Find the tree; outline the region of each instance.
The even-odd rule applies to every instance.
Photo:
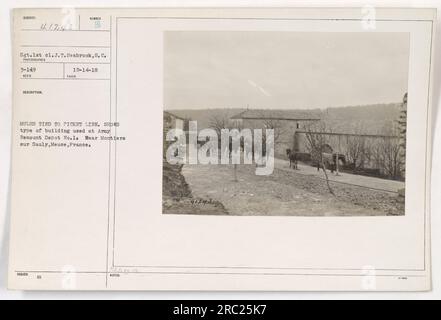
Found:
[[[336,195],[335,194],[329,183],[329,179],[324,162],[323,152],[325,151],[325,147],[329,145],[327,135],[323,133],[329,133],[333,131],[327,130],[326,122],[320,121],[321,122],[309,123],[304,125],[305,134],[307,142],[307,148],[309,151],[313,160],[317,162],[317,166],[322,168],[324,173],[325,177],[326,184],[329,191],[332,195]]]
[[[240,130],[241,126],[239,122],[235,121],[231,121],[228,114],[216,114],[218,115],[213,115],[210,119],[209,123],[209,127],[215,130],[217,134],[219,140],[218,145],[221,149],[222,143],[222,130],[227,129],[232,130],[230,129],[235,129]],[[238,167],[237,163],[233,163],[233,178],[236,183],[238,180],[237,175],[237,171]],[[233,150],[233,144],[231,139],[228,144],[228,148],[229,156],[234,152],[240,152],[240,150]],[[243,141],[241,140],[239,148],[242,148]],[[221,153],[222,155],[222,150]]]
[[[392,126],[387,126],[382,130],[382,135],[377,142],[372,148],[373,159],[382,173],[396,180],[400,175],[401,169],[401,162],[400,153],[401,149],[399,137],[397,135],[397,129],[392,128]]]
[[[283,121],[278,119],[263,119],[263,127],[267,129],[273,129],[274,131],[274,141],[276,144],[285,133],[287,129],[286,130],[286,126],[284,126]]]
[[[365,167],[366,164],[370,161],[371,157],[371,144],[367,141],[367,137],[363,134],[367,132],[364,127],[363,122],[355,122],[352,131],[352,135],[346,136],[346,141],[345,156],[347,160],[350,164],[354,172]]]
[[[401,107],[400,114],[398,122],[399,127],[400,147],[401,148],[400,157],[401,174],[404,178],[405,174],[405,170],[406,148],[406,144],[407,122],[407,99],[408,95],[409,94],[405,93]]]
[[[221,131],[224,129],[229,129],[230,127],[230,121],[229,117],[225,114],[217,114],[210,117],[208,126],[216,131],[217,134],[220,139],[221,135]]]

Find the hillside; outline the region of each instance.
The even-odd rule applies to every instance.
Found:
[[[399,117],[401,105],[400,103],[393,103],[389,104],[382,104],[359,106],[355,106],[332,108],[325,109],[323,112],[323,118],[328,126],[335,132],[374,134],[390,134],[392,130],[396,125],[396,121]]]

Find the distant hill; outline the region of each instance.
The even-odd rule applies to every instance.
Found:
[[[388,104],[362,105],[360,106],[349,106],[330,108],[324,109],[323,113],[328,115],[332,118],[345,119],[350,120],[362,118],[373,120],[381,120],[386,118],[389,119],[393,119],[398,116],[401,103],[390,103]]]
[[[334,132],[373,134],[390,134],[392,130],[396,125],[396,121],[399,117],[401,105],[400,103],[391,103],[387,104],[381,104],[357,106],[352,106],[323,109],[323,118],[324,120]]]
[[[326,123],[327,128],[335,132],[375,134],[383,133],[394,126],[399,116],[401,105],[400,103],[390,103],[388,104],[382,104],[353,106],[335,107],[323,109],[314,109],[310,110],[312,116],[319,114]],[[197,109],[175,110],[167,110],[183,118],[198,121],[198,128],[206,128],[210,126],[210,120],[215,117],[228,119],[246,110],[245,108],[227,108],[223,109]],[[278,113],[289,113],[289,111],[281,109],[273,110]],[[306,113],[308,110],[301,109]]]

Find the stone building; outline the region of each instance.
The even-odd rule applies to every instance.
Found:
[[[167,132],[172,129],[179,129],[184,130],[184,126],[186,120],[168,111],[163,111],[163,158],[167,157],[166,156],[166,151],[169,146],[172,142],[166,141]]]
[[[321,120],[319,110],[275,110],[253,109],[248,109],[230,118],[233,123],[233,126],[241,128],[258,129],[274,129],[275,149],[275,156],[282,158],[286,157],[286,149],[290,149],[299,151],[300,146],[296,142],[296,132],[302,128],[304,123],[316,122]]]
[[[343,155],[345,160],[338,164],[347,169],[374,175],[388,176],[397,179],[401,177],[400,148],[398,132],[397,128],[391,128],[389,133],[375,134],[363,131],[355,133],[351,132],[336,132],[335,128],[337,124],[329,121],[321,110],[266,110],[249,109],[230,118],[234,127],[251,129],[260,128],[267,128],[274,129],[275,145],[275,157],[287,160],[286,149],[294,150],[299,153],[300,160],[314,161],[311,146],[311,139],[316,139],[320,141],[322,152]],[[342,120],[332,120],[337,122],[340,128],[351,127],[350,123],[346,123]]]

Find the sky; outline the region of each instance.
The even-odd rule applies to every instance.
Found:
[[[407,89],[409,56],[409,33],[401,33],[363,32],[359,33],[345,32],[312,33],[304,32],[252,31],[167,31],[164,35],[164,109],[250,108],[287,109],[308,109],[396,102],[400,102]]]

